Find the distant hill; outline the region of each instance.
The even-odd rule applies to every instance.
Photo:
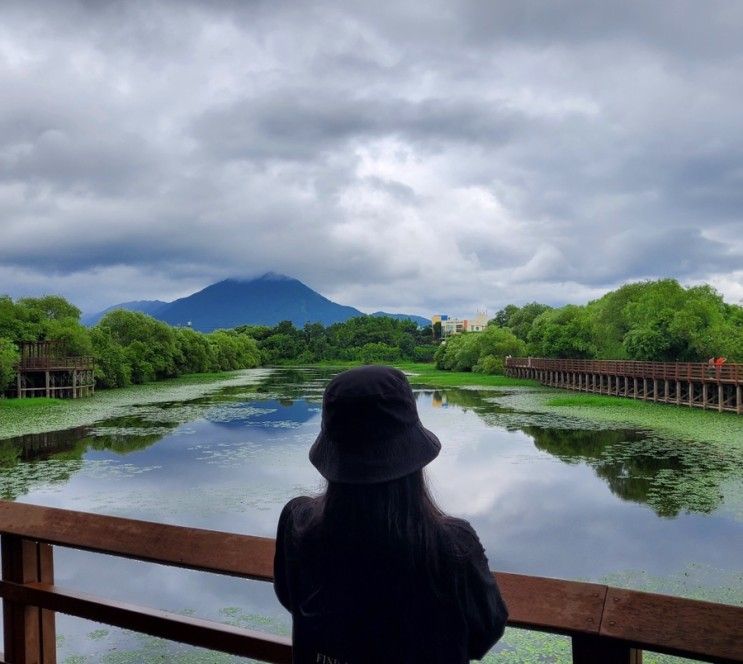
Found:
[[[381,311],[377,311],[369,315],[376,317],[387,317],[399,320],[409,320],[415,323],[420,327],[426,327],[431,325],[431,320],[417,315],[399,314],[389,313]]]
[[[123,303],[112,306],[100,312],[93,314],[84,314],[81,319],[83,324],[87,326],[91,326],[97,324],[103,316],[111,311],[119,309],[142,312],[150,315],[156,317],[157,311],[169,303],[157,300],[142,300]]]
[[[246,324],[266,325],[271,326],[288,319],[298,328],[309,322],[318,322],[328,325],[366,314],[353,307],[340,305],[326,298],[296,279],[283,275],[269,272],[258,278],[246,280],[236,279],[227,279],[211,285],[196,293],[169,303],[158,301],[138,301],[119,304],[99,313],[82,317],[86,325],[96,324],[106,312],[116,309],[125,309],[143,312],[172,325],[191,325],[194,329],[206,332],[221,328],[230,328]],[[399,319],[409,319],[423,326],[431,323],[420,316],[375,312],[372,316],[387,316]]]

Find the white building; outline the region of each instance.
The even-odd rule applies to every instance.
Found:
[[[475,317],[471,319],[465,319],[451,318],[447,315],[443,314],[439,314],[432,316],[432,325],[435,325],[437,322],[441,324],[441,331],[442,337],[446,337],[455,334],[463,332],[481,332],[486,328],[488,320],[486,311],[478,311]]]

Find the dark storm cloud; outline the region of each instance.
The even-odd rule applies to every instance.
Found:
[[[743,298],[743,93],[741,86],[743,6],[734,2],[444,2],[398,2],[383,7],[364,2],[152,2],[93,2],[5,3],[0,10],[0,281],[13,296],[59,289],[88,310],[127,299],[176,297],[218,278],[274,270],[297,276],[332,297],[363,308],[468,313],[476,307],[539,299],[553,303],[585,300],[628,279],[672,276],[688,282],[712,280],[733,302]]]
[[[525,0],[519,3],[467,2],[463,4],[463,22],[468,36],[486,43],[506,39],[522,43],[551,44],[556,43],[577,44],[607,41],[641,44],[675,53],[684,59],[703,56],[716,57],[740,54],[740,7],[729,0],[722,0],[700,3],[693,0],[648,3],[643,0],[628,0],[624,2],[587,3],[581,0],[564,0],[558,3],[547,0]]]
[[[361,141],[384,137],[393,137],[442,150],[449,141],[462,141],[476,145],[499,145],[511,140],[518,130],[528,130],[526,118],[505,108],[480,108],[476,98],[455,101],[437,98],[414,102],[393,98],[384,99],[370,98],[345,99],[332,91],[324,92],[312,87],[242,100],[225,108],[209,110],[194,123],[194,134],[215,157],[239,159],[292,159],[303,160],[317,158],[329,150],[347,148],[347,141]]]

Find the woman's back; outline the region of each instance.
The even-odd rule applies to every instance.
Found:
[[[277,596],[294,617],[294,662],[354,663],[381,662],[412,664],[416,662],[456,664],[480,658],[502,634],[507,613],[476,535],[467,521],[445,519],[433,543],[437,550],[426,552],[438,560],[437,569],[428,568],[425,557],[411,563],[406,550],[395,551],[351,534],[333,535],[317,520],[318,498],[296,498],[285,507],[279,523],[275,570]]]
[[[286,505],[279,520],[275,564],[275,587],[278,598],[293,615],[294,662],[304,664],[428,663],[457,664],[480,658],[503,633],[507,612],[475,532],[467,522],[446,516],[436,507],[428,492],[421,469],[438,455],[441,443],[419,421],[412,391],[403,373],[388,367],[361,367],[338,375],[324,391],[322,430],[310,452],[310,460],[328,481],[326,492],[317,498],[297,497]]]

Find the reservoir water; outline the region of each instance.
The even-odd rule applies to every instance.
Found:
[[[608,427],[594,422],[510,408],[507,393],[490,389],[433,389],[414,386],[422,423],[437,433],[444,445],[440,457],[428,467],[428,475],[435,498],[447,512],[468,519],[478,531],[493,570],[592,581],[739,604],[743,602],[743,456],[740,445],[706,445],[698,441],[670,439],[652,431]],[[196,399],[130,407],[124,415],[81,428],[0,441],[0,490],[4,499],[162,522],[273,537],[280,508],[291,496],[316,493],[323,482],[306,457],[319,428],[322,389],[334,371],[314,368],[243,371],[240,381]],[[112,598],[286,634],[291,620],[275,599],[270,584],[238,580],[61,549],[54,550],[57,584]],[[69,664],[161,661],[198,662],[242,661],[59,615],[59,661]],[[569,661],[567,639],[509,630],[507,638],[496,649],[494,661]]]

